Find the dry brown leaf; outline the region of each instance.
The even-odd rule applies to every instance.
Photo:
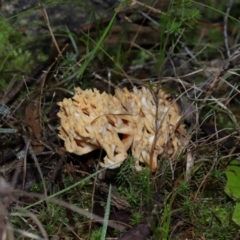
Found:
[[[25,110],[25,120],[28,127],[29,132],[31,140],[32,140],[32,146],[35,153],[40,153],[44,150],[44,146],[41,144],[42,138],[42,133],[41,114],[41,95],[39,91],[35,91],[30,98],[30,100]]]

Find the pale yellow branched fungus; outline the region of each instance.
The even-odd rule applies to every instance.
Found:
[[[100,164],[104,167],[113,168],[119,167],[128,156],[127,152],[131,146],[132,155],[136,158],[136,169],[141,170],[141,163],[149,165],[152,171],[156,171],[157,167],[157,160],[158,156],[174,160],[187,143],[186,133],[183,125],[179,122],[181,117],[178,112],[178,108],[176,103],[169,101],[170,96],[161,90],[154,96],[148,88],[142,87],[140,90],[134,87],[132,93],[125,89],[116,89],[115,96],[105,93],[100,94],[98,90],[83,90],[79,88],[75,88],[75,96],[71,99],[65,99],[59,103],[60,109],[58,116],[61,120],[60,132],[59,136],[65,143],[65,147],[67,151],[80,155],[88,153],[96,149],[104,149],[107,155]]]

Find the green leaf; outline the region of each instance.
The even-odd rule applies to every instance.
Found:
[[[240,203],[238,202],[237,201],[235,208],[233,216],[232,215],[232,219],[239,227],[240,225]]]
[[[238,199],[240,199],[240,183],[239,185],[240,179],[240,162],[236,160],[234,160],[230,162],[227,168],[226,174],[227,178],[227,183],[225,189],[225,191],[229,196],[235,200]]]
[[[225,189],[225,193],[227,193],[230,197],[236,201],[239,201],[240,197],[240,184],[239,186],[240,178],[240,162],[236,160],[234,160],[230,162],[227,168],[226,174],[227,178],[227,183]],[[236,204],[232,219],[239,227],[240,225],[240,202],[236,202]]]

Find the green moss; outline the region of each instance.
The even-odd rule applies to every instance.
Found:
[[[141,172],[136,172],[134,164],[135,163],[135,159],[134,158],[130,156],[122,165],[117,177],[117,181],[119,184],[118,191],[120,195],[126,198],[126,199],[130,204],[133,208],[139,208],[146,204],[152,196],[152,190],[150,176],[151,178],[151,173],[148,167],[144,168]]]
[[[22,75],[26,75],[30,74],[33,67],[34,67],[34,63],[33,59],[32,54],[28,48],[30,38],[18,29],[14,29],[5,18],[0,17],[0,30],[1,28],[0,37],[0,60],[1,58],[0,65],[0,86],[1,90],[5,89],[8,86],[9,82],[19,78]],[[40,58],[44,60],[44,58],[40,53]]]

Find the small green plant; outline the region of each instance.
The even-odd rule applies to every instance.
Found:
[[[178,192],[182,194],[188,194],[190,191],[190,186],[189,182],[185,181],[187,180],[182,180],[179,185],[178,188]]]
[[[150,198],[152,193],[151,184],[151,175],[150,171],[148,167],[144,168],[141,172],[136,172],[135,167],[135,159],[131,156],[128,157],[128,158],[123,164],[117,176],[117,182],[119,186],[118,188],[118,192],[127,199],[131,206],[137,208],[142,206],[148,202]]]
[[[225,181],[226,178],[225,175],[224,171],[218,168],[214,168],[216,169],[213,169],[212,174],[211,174],[213,178],[218,180],[221,181]]]
[[[151,59],[151,57],[148,53],[147,55],[147,52],[142,49],[141,49],[137,52],[138,56],[132,63],[134,65],[140,64],[144,64],[145,63]]]
[[[157,239],[161,238],[159,239],[167,240],[168,238],[169,232],[171,221],[171,206],[169,204],[165,203],[163,209],[163,211],[160,226],[154,230],[154,235]]]
[[[133,214],[131,218],[130,223],[132,225],[137,225],[135,224],[139,223],[143,216],[142,215],[140,212],[137,212],[133,213]]]
[[[91,233],[90,240],[99,240],[101,237],[102,232],[102,228],[97,228],[99,229],[96,229]]]
[[[192,210],[194,205],[191,198],[187,197],[188,198],[185,198],[182,200],[181,205],[182,211],[187,213],[188,214],[189,214],[191,210]]]
[[[30,189],[30,192],[38,193],[42,193],[44,191],[43,184],[41,183],[34,183]]]
[[[58,230],[57,225],[59,228],[62,224],[63,223],[68,223],[68,219],[66,215],[66,211],[65,208],[62,207],[52,203],[49,203],[48,208],[50,209],[44,208],[39,212],[39,218],[41,219],[42,225],[43,223],[48,234],[52,235],[56,233],[59,229]]]

